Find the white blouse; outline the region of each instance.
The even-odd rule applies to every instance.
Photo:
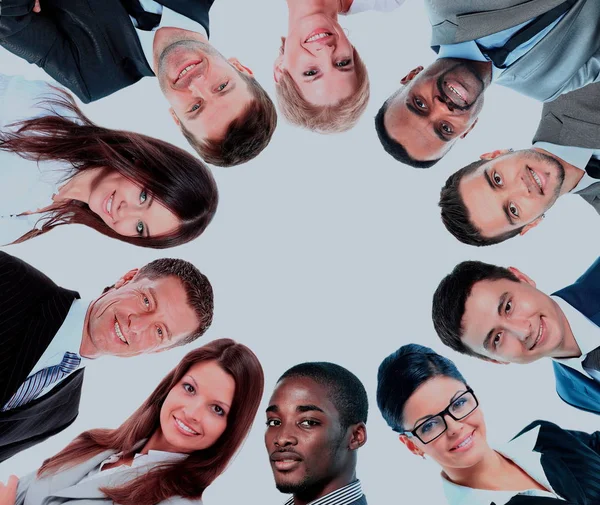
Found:
[[[371,10],[379,11],[384,12],[389,12],[397,8],[404,3],[405,0],[353,0],[352,4],[348,10],[347,14],[354,14]]]
[[[63,162],[37,162],[24,159],[12,152],[0,151],[0,246],[9,244],[34,228],[37,221],[44,215],[39,213],[20,216],[18,214],[29,211],[35,211],[52,204],[52,197],[70,174],[70,165]],[[55,90],[45,81],[30,81],[20,76],[11,76],[0,74],[0,130],[4,133],[16,130],[10,124],[18,121],[52,114],[37,105],[49,96],[58,96]],[[72,113],[56,107],[55,111],[72,117]]]

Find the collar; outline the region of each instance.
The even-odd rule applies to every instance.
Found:
[[[160,463],[173,462],[185,459],[189,455],[182,453],[177,453],[155,450],[150,450],[147,454],[135,453],[131,468],[137,467],[143,465]],[[100,471],[106,465],[115,463],[121,459],[123,455],[123,451],[110,456],[101,463],[99,469]],[[136,447],[139,449],[143,442]]]
[[[600,344],[600,328],[594,323],[567,302],[558,296],[554,295],[551,297],[559,306],[564,313],[570,326],[576,341],[582,353],[580,357],[568,358],[551,358],[562,364],[566,365],[582,373],[586,376],[590,376],[583,370],[582,363],[588,353],[597,348]]]
[[[479,48],[475,41],[468,41],[460,43],[440,46],[440,50],[436,59],[447,58],[453,58],[484,62],[488,61]]]
[[[516,463],[521,468],[532,478],[551,491],[552,493],[537,490],[515,491],[507,491],[475,489],[453,483],[442,476],[444,493],[450,505],[488,505],[492,503],[499,505],[504,505],[513,497],[518,494],[552,497],[556,497],[546,477],[541,464],[541,454],[533,450],[539,435],[540,425],[535,428],[508,442],[497,452]]]
[[[359,499],[363,496],[363,493],[360,481],[357,479],[351,483],[311,502],[307,505],[348,505]],[[295,503],[293,495],[284,505],[294,505]]]
[[[72,304],[66,317],[52,342],[60,342],[61,348],[79,354],[82,338],[85,319],[88,308],[91,302],[89,300],[75,299]],[[81,362],[80,367],[84,365],[84,361],[89,361],[89,358],[81,357]]]

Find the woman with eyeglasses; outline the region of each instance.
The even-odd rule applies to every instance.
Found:
[[[201,234],[214,216],[218,201],[217,187],[210,171],[202,161],[183,150],[166,142],[137,133],[100,127],[88,119],[78,107],[69,93],[42,81],[30,81],[18,76],[8,76],[0,73],[0,211],[0,245],[22,242],[66,224],[83,224],[109,237],[144,247],[167,248],[188,242]]]
[[[525,428],[501,449],[494,449],[488,445],[484,417],[476,395],[452,361],[421,345],[411,344],[400,348],[381,363],[378,374],[377,403],[384,418],[390,427],[399,434],[400,441],[415,455],[433,459],[441,466],[444,491],[450,505],[549,505],[555,504],[591,505],[600,503],[600,431],[592,434],[562,429],[553,423],[542,421],[535,421]]]

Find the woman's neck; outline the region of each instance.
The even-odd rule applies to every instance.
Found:
[[[92,189],[97,179],[104,170],[101,168],[93,168],[84,171],[78,172],[59,188],[57,194],[53,196],[54,202],[59,202],[67,200],[76,200],[88,204]]]
[[[466,487],[478,489],[499,489],[498,485],[500,480],[499,477],[508,472],[510,463],[499,453],[490,448],[484,457],[476,465],[465,468],[443,468],[443,472],[451,482]]]
[[[350,4],[347,8],[353,3],[349,0],[288,0],[289,26],[293,25],[298,19],[315,14],[324,14],[331,17],[336,21],[338,13],[344,12],[345,4]]]

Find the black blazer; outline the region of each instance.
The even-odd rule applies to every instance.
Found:
[[[54,337],[65,319],[74,300],[80,297],[78,293],[59,287],[43,273],[17,258],[0,251],[0,340],[2,347],[0,358],[0,405],[4,405],[23,383]],[[0,412],[0,462],[22,450],[43,440],[67,427],[77,416],[83,376],[83,369],[73,374],[45,395],[21,407],[5,412]]]
[[[41,0],[41,13],[33,13],[34,0],[2,0],[0,19],[0,44],[11,52],[42,68],[57,81],[69,89],[85,103],[100,99],[136,82],[145,76],[154,76],[153,72],[145,57],[135,29],[129,16],[119,0]],[[200,23],[209,34],[209,10],[214,0],[157,0],[166,7]]]
[[[540,425],[538,438],[533,451],[541,453],[541,465],[550,484],[555,491],[567,501],[551,498],[517,495],[509,501],[507,505],[598,505],[600,501],[600,430],[590,434],[578,431],[564,430],[555,424],[545,421],[535,421],[519,433],[516,438]]]

